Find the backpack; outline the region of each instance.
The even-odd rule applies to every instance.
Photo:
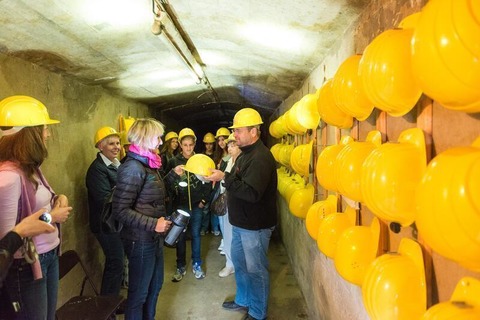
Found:
[[[114,186],[105,201],[102,208],[101,217],[101,228],[103,233],[108,234],[117,233],[121,231],[123,224],[114,218],[113,213],[113,207],[112,203],[113,199],[113,195],[115,190],[115,186]]]

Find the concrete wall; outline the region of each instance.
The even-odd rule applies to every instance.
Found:
[[[97,86],[87,86],[73,80],[45,70],[33,64],[0,54],[0,99],[13,95],[28,95],[36,98],[44,103],[47,107],[51,118],[61,120],[60,124],[50,126],[52,136],[48,143],[49,157],[42,166],[43,172],[56,192],[65,194],[74,208],[71,217],[62,227],[63,243],[62,250],[76,249],[82,256],[98,283],[100,283],[101,273],[103,269],[103,255],[97,242],[90,231],[88,224],[87,201],[85,182],[85,175],[89,165],[95,159],[97,151],[94,147],[93,140],[94,133],[99,127],[107,125],[118,129],[118,115],[131,116],[136,118],[149,116],[149,109],[145,105],[117,97]],[[64,296],[61,291],[59,304],[63,303],[60,298]],[[62,290],[66,288],[71,286],[62,286]]]

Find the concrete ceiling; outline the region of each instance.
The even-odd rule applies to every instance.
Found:
[[[0,0],[0,18],[2,29],[0,36],[0,52],[30,61],[55,72],[73,77],[86,84],[102,86],[118,94],[154,106],[157,114],[181,122],[184,126],[209,128],[228,125],[236,111],[246,105],[252,106],[268,117],[286,97],[298,89],[308,74],[319,64],[335,42],[351,24],[369,0],[241,0],[204,0],[200,1],[184,0],[169,1],[165,0]],[[151,30],[156,13],[162,31],[159,35],[154,35]],[[198,73],[195,77],[188,64]],[[182,62],[178,49],[184,57]]]

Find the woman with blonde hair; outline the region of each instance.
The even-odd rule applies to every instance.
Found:
[[[4,283],[11,305],[15,306],[17,319],[55,319],[59,277],[58,255],[60,247],[60,224],[66,221],[72,208],[68,206],[68,198],[64,195],[57,195],[50,186],[40,168],[48,154],[46,143],[50,135],[48,125],[60,122],[49,118],[47,109],[40,101],[28,96],[12,96],[0,101],[0,128],[2,135],[0,139],[0,204],[2,211],[0,218],[0,238],[10,231],[19,222],[43,208],[47,210],[46,220],[50,222],[55,228],[53,232],[25,238],[23,247],[15,252],[14,259]],[[6,305],[2,305],[0,310],[4,309]],[[6,302],[3,298],[2,304]]]
[[[165,205],[166,192],[164,183],[159,171],[162,165],[160,157],[156,151],[161,144],[165,126],[155,119],[137,119],[128,132],[128,139],[131,143],[129,150],[118,170],[116,187],[113,197],[113,215],[123,226],[120,235],[129,263],[129,284],[125,314],[125,319],[155,319],[156,306],[159,293],[163,285],[164,271],[164,264],[163,245],[165,233],[169,230],[171,222],[165,219],[166,212]]]

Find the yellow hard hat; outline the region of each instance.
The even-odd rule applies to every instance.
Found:
[[[373,103],[369,100],[366,94],[362,83],[358,73],[358,65],[362,55],[353,55],[346,59],[339,67],[332,81],[333,97],[336,104],[340,110],[351,116],[363,121],[367,119],[373,111],[374,107]]]
[[[262,124],[263,122],[259,113],[255,110],[251,108],[243,108],[236,113],[233,120],[233,124],[230,128],[232,129],[237,128],[253,126]]]
[[[281,147],[281,144],[279,143],[275,144],[269,149],[274,157],[276,162],[280,162],[279,159],[279,151]]]
[[[441,255],[457,262],[469,269],[480,272],[480,241],[478,237],[480,230],[480,201],[477,196],[480,192],[480,137],[469,147],[458,147],[447,150],[436,156],[429,164],[416,190],[416,225],[425,242],[435,251]]]
[[[104,126],[97,130],[94,137],[94,144],[96,148],[99,142],[107,137],[114,135],[120,138],[120,134],[113,128],[108,126]]]
[[[277,171],[277,181],[278,181],[277,185],[277,189],[282,197],[285,198],[285,192],[286,188],[290,183],[291,179],[289,173],[286,168],[282,166],[283,167],[278,168]]]
[[[233,133],[231,133],[225,141],[226,144],[230,143],[228,142],[236,141],[235,137]]]
[[[314,199],[314,188],[312,184],[308,183],[304,188],[294,191],[290,199],[289,204],[289,208],[291,213],[295,216],[299,218],[305,219],[309,208],[312,204]]]
[[[480,112],[480,92],[477,87],[480,80],[480,46],[480,25],[478,21],[478,13],[480,9],[480,3],[476,1],[459,0],[454,3],[450,1],[437,1],[428,2],[423,8],[414,30],[411,46],[412,64],[412,71],[420,87],[428,96],[437,101],[443,106],[449,109],[467,112]],[[456,10],[451,10],[454,4]]]
[[[416,26],[420,17],[421,12],[416,12],[402,19],[403,20],[399,23],[398,27],[404,29],[414,29]]]
[[[213,135],[214,134],[209,132],[205,134],[203,138],[203,142],[206,143],[215,143],[216,139],[215,141],[215,136]]]
[[[288,132],[284,129],[284,125],[283,123],[284,119],[283,116],[280,116],[279,118],[273,121],[272,122],[269,127],[269,132],[272,137],[276,138],[280,138],[287,134]]]
[[[286,197],[284,197],[287,203],[290,203],[290,199],[291,199],[295,191],[298,190],[303,189],[305,186],[305,182],[301,179],[292,178],[292,179],[287,185],[284,192],[285,196]],[[301,176],[297,175],[295,175],[299,177]]]
[[[174,138],[177,138],[178,140],[178,134],[175,132],[172,131],[168,132],[165,136],[164,141],[166,142]]]
[[[318,157],[317,161],[316,170],[316,176],[320,185],[325,189],[333,191],[337,191],[337,188],[334,173],[334,168],[337,156],[344,147],[344,146],[353,141],[353,138],[349,136],[343,136],[338,144],[329,146],[324,148]]]
[[[390,253],[384,254],[374,260],[369,266],[366,272],[362,286],[362,296],[365,307],[371,319],[418,319],[426,312],[427,298],[424,265],[421,246],[413,240],[406,238],[402,238],[399,248],[398,253]]]
[[[320,120],[320,116],[318,112],[317,101],[319,94],[315,93],[313,94],[307,94],[299,101],[301,102],[298,106],[296,111],[296,115],[299,123],[302,127],[309,129],[315,129],[318,127]]]
[[[126,131],[121,131],[120,134],[120,139],[122,146],[128,145],[131,143],[128,140],[128,132]]]
[[[336,126],[341,129],[351,128],[353,125],[353,117],[340,109],[337,105],[334,99],[333,95],[332,80],[330,79],[325,82],[317,91],[318,98],[317,101],[317,106],[320,117],[323,121],[330,125]]]
[[[411,62],[410,42],[413,34],[413,29],[393,29],[385,31],[376,37],[365,49],[359,64],[358,71],[366,94],[368,98],[377,108],[382,110],[393,116],[402,116],[409,112],[416,104],[422,93],[420,88],[413,77]]]
[[[43,103],[36,99],[29,96],[16,95],[5,98],[0,103],[0,126],[11,127],[28,127],[42,125],[47,125],[59,123],[59,121],[57,120],[50,119],[47,109]]]
[[[213,160],[208,156],[204,154],[196,154],[194,155],[188,159],[186,165],[184,166],[184,170],[202,176],[207,176],[211,175],[211,173],[210,169],[215,169],[215,164]]]
[[[329,195],[326,200],[318,201],[312,204],[308,210],[305,223],[307,231],[312,238],[316,240],[318,235],[318,229],[321,222],[328,214],[336,212],[337,208],[337,197],[334,195]]]
[[[128,131],[135,121],[135,118],[129,116],[126,118],[121,117],[121,124],[120,129],[126,131],[124,132],[128,132]]]
[[[196,137],[194,131],[192,129],[188,128],[184,128],[179,132],[178,139],[181,142],[184,137],[189,136],[193,137],[194,139],[194,141],[196,141]]]
[[[290,164],[294,171],[303,176],[308,177],[310,172],[310,164],[312,152],[313,140],[307,144],[303,144],[298,146],[293,149],[291,153]]]
[[[327,257],[334,258],[338,241],[341,235],[346,229],[355,225],[356,214],[356,210],[348,205],[343,213],[336,212],[328,215],[320,223],[318,230],[317,241],[317,245],[320,251],[326,255]]]
[[[421,319],[424,320],[475,320],[480,319],[480,281],[472,277],[463,277],[458,283],[449,301],[437,304],[428,309]]]
[[[282,145],[279,149],[279,150],[278,154],[280,163],[285,166],[289,166],[290,164],[291,154],[294,149],[294,145],[292,144],[282,144]]]
[[[415,191],[426,169],[426,159],[425,138],[422,130],[418,128],[410,128],[402,132],[398,139],[398,143],[386,143],[374,149],[366,158],[363,163],[361,175],[362,198],[367,207],[378,217],[384,220],[399,223],[404,227],[412,224],[415,220]]]
[[[285,126],[287,130],[288,133],[293,135],[298,134],[302,134],[306,133],[307,129],[307,128],[303,127],[298,121],[296,113],[297,108],[300,102],[296,102],[290,109],[285,112],[284,116]]]
[[[216,132],[215,138],[219,138],[221,136],[228,137],[230,134],[231,133],[230,130],[224,127],[220,127],[222,128],[219,128]]]
[[[374,217],[370,226],[354,226],[347,229],[341,234],[337,243],[334,262],[337,272],[346,280],[356,285],[361,286],[365,275],[366,270],[376,257],[378,249],[380,230],[380,224],[378,219]]]
[[[335,184],[341,194],[346,196],[351,199],[359,202],[363,202],[362,194],[361,175],[363,168],[363,162],[372,151],[381,144],[382,137],[380,131],[375,130],[369,132],[365,142],[353,141],[345,145],[337,155],[334,166],[334,172]]]

